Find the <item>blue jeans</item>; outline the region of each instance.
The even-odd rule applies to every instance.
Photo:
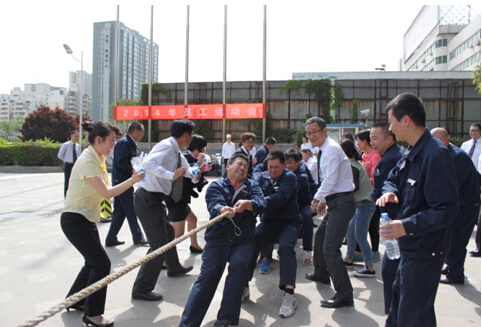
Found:
[[[346,237],[347,237],[347,253],[346,257],[352,261],[354,258],[354,254],[357,241],[361,249],[366,266],[373,266],[372,254],[371,247],[367,239],[367,233],[371,218],[376,208],[374,201],[364,200],[356,203],[356,209],[355,214],[349,224]]]

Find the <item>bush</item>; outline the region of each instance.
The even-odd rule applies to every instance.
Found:
[[[457,138],[453,137],[449,139],[449,142],[460,148],[463,142],[467,141],[466,140],[459,138]]]
[[[0,165],[3,166],[13,165],[28,166],[62,166],[62,161],[57,156],[61,144],[57,143],[44,143],[42,144],[34,142],[25,142],[27,143],[0,144]]]

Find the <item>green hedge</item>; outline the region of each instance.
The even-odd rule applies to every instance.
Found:
[[[27,143],[22,143],[0,144],[0,166],[18,165],[23,166],[62,166],[62,161],[57,156],[61,144],[43,144],[32,142],[25,142]]]

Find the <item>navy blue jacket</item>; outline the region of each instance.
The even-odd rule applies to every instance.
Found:
[[[310,205],[311,205],[311,201],[313,197],[316,193],[318,189],[318,186],[314,180],[310,170],[304,161],[301,160],[299,165],[299,169],[303,171],[304,171],[308,178],[308,184],[310,191],[311,197],[310,201]]]
[[[241,236],[236,236],[231,219],[227,218],[211,226],[206,229],[205,237],[206,241],[215,239],[218,241],[228,243],[234,241],[243,240],[254,236],[256,221],[256,215],[261,214],[266,210],[267,204],[260,187],[255,181],[246,179],[243,184],[239,186],[237,192],[227,177],[213,182],[209,185],[206,191],[205,198],[208,210],[210,214],[210,219],[214,218],[220,215],[220,211],[224,206],[232,207],[239,200],[251,200],[253,212],[246,210],[241,213],[237,213],[232,219],[241,230]]]
[[[395,193],[399,200],[399,210],[395,219],[402,220],[406,235],[398,239],[400,250],[406,256],[419,258],[445,255],[449,246],[451,230],[450,225],[458,210],[458,187],[452,159],[448,149],[426,129],[424,133],[414,146],[410,146],[402,159],[390,173],[383,187],[383,193],[390,192]]]
[[[374,186],[371,195],[372,199],[376,202],[376,200],[382,196],[382,190],[384,183],[388,176],[391,170],[395,167],[406,151],[407,150],[401,147],[396,144],[391,145],[381,157],[381,158],[376,167],[373,175],[374,177]],[[382,212],[387,212],[390,217],[396,217],[398,210],[398,204],[392,203],[388,203],[385,208],[381,208]]]
[[[313,199],[313,194],[311,193],[309,177],[308,176],[307,171],[309,171],[301,160],[299,167],[294,173],[297,178],[297,187],[298,191],[297,200],[299,206],[306,205],[311,205],[312,197]],[[311,179],[314,183],[312,177]]]
[[[132,170],[131,159],[137,156],[137,146],[135,142],[131,137],[126,134],[120,140],[116,142],[114,149],[114,155],[112,169],[112,184],[113,186],[121,183],[128,179],[132,176]]]
[[[287,222],[293,222],[298,225],[301,224],[302,218],[299,209],[297,198],[297,178],[292,172],[285,168],[284,173],[279,177],[275,186],[271,183],[268,170],[257,175],[255,178],[262,190],[267,202],[267,209],[261,217],[262,222],[275,221],[280,223]]]
[[[263,145],[256,151],[255,158],[257,158],[257,162],[254,167],[255,167],[261,164],[262,165],[264,161],[267,157],[269,153],[269,150],[266,145]]]
[[[466,152],[455,146],[456,145],[449,144],[448,149],[452,157],[458,183],[459,197],[459,202],[460,208],[476,205],[480,205],[481,201],[480,194],[481,189],[480,188],[481,182],[480,175],[475,168],[471,159]]]

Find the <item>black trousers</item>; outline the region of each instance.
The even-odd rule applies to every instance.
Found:
[[[71,174],[72,169],[74,164],[69,163],[65,162],[64,167],[64,199],[66,196],[67,190],[69,185],[69,181]]]
[[[145,189],[139,188],[136,192],[134,198],[134,209],[142,226],[150,246],[147,254],[152,252],[170,242],[174,239],[175,235],[174,229],[171,224],[167,219],[164,204],[162,203],[165,194],[146,191]],[[182,268],[179,262],[176,246],[142,265],[136,278],[133,288],[133,293],[142,293],[154,290],[165,258],[168,271],[174,273]]]
[[[68,297],[97,282],[105,277],[110,273],[111,263],[109,258],[105,250],[102,246],[96,224],[86,219],[83,215],[76,213],[67,213],[61,214],[61,227],[67,238],[82,255],[84,258],[85,262],[67,295]],[[107,286],[89,296],[83,301],[79,301],[80,304],[84,303],[85,307],[85,315],[91,317],[104,314]]]

